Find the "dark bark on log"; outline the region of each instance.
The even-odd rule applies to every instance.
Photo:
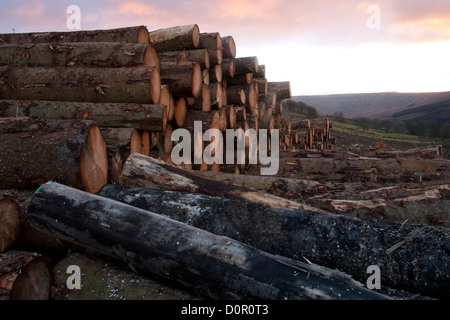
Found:
[[[50,290],[52,282],[52,272],[50,262],[48,258],[37,253],[26,252],[22,251],[10,251],[0,254],[0,300],[48,300],[50,297]]]
[[[250,57],[244,57],[236,58],[234,59],[235,69],[235,75],[241,74],[252,73],[257,73],[258,71],[258,59],[255,55]]]
[[[229,58],[235,58],[236,54],[236,47],[234,39],[232,36],[224,36],[226,37],[221,37],[222,43],[223,53],[223,57],[228,59]]]
[[[143,130],[158,131],[163,131],[163,112],[164,106],[160,105],[125,103],[100,103],[78,102],[52,101],[38,100],[0,100],[0,117],[9,117],[22,116],[40,119],[59,120],[67,120],[71,119],[80,120],[91,120],[96,122],[99,127],[131,127]]]
[[[91,192],[96,192],[107,180],[108,163],[105,144],[97,125],[91,121],[75,120],[55,121],[49,120],[45,121],[28,118],[0,118],[1,122],[0,129],[0,161],[2,165],[0,169],[0,189],[37,189],[41,184],[51,180],[56,181]]]
[[[211,93],[209,85],[203,83],[202,88],[201,95],[197,98],[192,98],[189,105],[189,98],[188,100],[188,104],[190,109],[196,110],[209,111],[211,110]]]
[[[258,72],[254,73],[254,78],[265,78],[266,76],[266,74],[265,65],[258,65]]]
[[[131,67],[140,66],[149,67],[154,66],[159,67],[159,58],[157,53],[153,46],[145,44],[110,42],[83,42],[79,43],[60,43],[14,44],[6,44],[0,45],[0,65],[16,66],[43,67]]]
[[[216,64],[210,69],[209,74],[209,79],[210,83],[219,82],[217,83],[222,83],[223,77],[222,71],[222,67],[220,64]]]
[[[198,47],[200,48],[211,49],[222,49],[222,40],[219,33],[217,32],[213,32],[211,33],[200,33],[199,39],[199,43]]]
[[[313,268],[300,268],[281,261],[272,255],[227,237],[216,235],[163,216],[99,196],[93,195],[55,183],[50,182],[37,191],[33,197],[28,212],[30,219],[35,226],[47,232],[52,232],[66,240],[94,250],[125,262],[138,271],[152,273],[196,290],[203,296],[218,299],[368,299],[386,299],[387,297],[355,285],[349,278],[339,279],[338,275],[325,276],[319,272],[312,272]]]
[[[272,90],[277,92],[277,100],[280,101],[280,100],[292,98],[290,82],[288,81],[283,81],[279,82],[268,82],[268,90],[272,92]]]
[[[61,101],[96,102],[136,103],[157,104],[160,96],[161,84],[160,71],[155,67],[109,68],[96,68],[90,67],[68,68],[62,67],[51,68],[37,67],[33,68],[23,67],[0,67],[0,81],[4,83],[0,90],[0,99],[44,100]]]
[[[223,78],[233,78],[235,74],[235,72],[234,59],[223,59],[222,64],[221,63],[222,68]]]
[[[171,92],[174,96],[193,97],[195,98],[199,96],[203,82],[201,64],[194,62],[179,62],[171,64],[165,64],[161,61],[161,69],[160,74],[162,83],[168,86]]]
[[[195,24],[191,25],[179,26],[155,30],[150,32],[149,35],[150,42],[155,48],[159,52],[172,51],[189,50],[198,48],[200,36],[199,27]]]
[[[147,27],[141,26],[132,26],[134,27],[129,27],[113,29],[80,31],[58,32],[23,33],[0,34],[0,43],[14,43],[18,44],[31,43],[59,43],[82,42],[114,42],[137,43],[149,44],[149,39]]]
[[[332,269],[337,268],[364,283],[368,277],[366,270],[369,265],[376,264],[381,268],[381,281],[382,285],[440,298],[448,297],[450,283],[448,249],[449,229],[416,225],[406,225],[378,220],[367,220],[321,213],[316,211],[276,209],[259,203],[234,199],[227,199],[194,194],[118,186],[104,186],[99,195],[168,216],[172,218],[220,235],[228,236],[267,252],[301,260],[305,258],[315,263]]]

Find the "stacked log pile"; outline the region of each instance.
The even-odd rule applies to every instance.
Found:
[[[187,288],[206,298],[267,299],[386,299],[385,295],[367,289],[351,277],[363,282],[367,265],[374,257],[389,269],[382,281],[399,289],[440,297],[448,297],[448,256],[438,243],[448,236],[448,230],[431,227],[424,232],[394,224],[380,225],[355,219],[339,219],[321,210],[250,188],[204,178],[191,170],[243,172],[247,166],[229,168],[219,163],[173,166],[171,156],[176,141],[170,139],[175,129],[182,128],[193,134],[196,121],[202,121],[201,134],[207,130],[258,129],[281,129],[282,148],[330,149],[330,122],[285,123],[281,121],[284,100],[291,97],[290,82],[269,82],[265,75],[265,65],[260,65],[256,56],[236,57],[236,46],[232,36],[223,36],[216,32],[203,34],[195,24],[150,31],[144,26],[90,31],[6,34],[0,36],[0,299],[49,299],[52,266],[44,254],[59,257],[67,253],[68,245],[91,250],[126,264],[136,272],[150,273]],[[131,193],[124,199],[114,199],[105,187],[110,184],[161,189],[161,205],[141,207],[140,203],[121,203],[134,197]],[[351,224],[359,224],[366,240],[364,255],[338,265],[329,252],[317,250],[328,246],[323,241],[326,235],[335,244],[342,243],[345,227],[354,230],[343,249],[332,249],[339,255],[359,256],[353,238],[359,238]],[[197,212],[212,209],[207,204],[215,206],[219,218],[232,218],[217,225],[191,223]],[[234,217],[224,208],[231,204],[254,208],[248,217]],[[187,200],[176,205],[185,219],[167,214],[174,211],[168,189],[177,191],[175,198],[181,199],[189,192]],[[398,244],[411,235],[424,238],[420,247]],[[422,262],[428,260],[434,254],[435,268],[422,274]],[[279,230],[261,228],[259,221],[273,221]],[[396,237],[379,236],[372,230],[389,229]],[[402,260],[405,255],[420,256],[413,266]],[[209,145],[196,135],[193,140],[202,142],[201,152]],[[252,222],[258,222],[256,234],[251,234]],[[203,216],[206,222],[217,220],[214,216]],[[312,251],[297,251],[297,244]],[[130,190],[143,199],[143,191]],[[393,253],[387,260],[381,253]],[[199,193],[215,196],[204,199]],[[17,248],[30,248],[30,251],[16,251]]]

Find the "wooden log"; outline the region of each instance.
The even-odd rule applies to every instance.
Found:
[[[7,251],[10,247],[10,246],[14,244],[18,237],[21,229],[20,208],[18,204],[14,199],[7,197],[0,196],[0,253]]]
[[[259,64],[258,63],[258,59],[255,55],[250,57],[242,57],[236,58],[234,59],[235,69],[235,75],[249,73],[257,73]]]
[[[268,89],[269,91],[273,90],[277,92],[277,100],[280,100],[292,98],[290,82],[288,81],[282,81],[280,82],[268,82]]]
[[[235,74],[235,72],[234,59],[223,59],[222,64],[221,63],[223,76],[225,78],[233,78]]]
[[[326,276],[318,272],[311,272],[312,268],[305,269],[286,263],[288,259],[283,260],[228,237],[220,236],[157,214],[103,197],[93,195],[55,183],[47,183],[32,198],[28,212],[31,221],[37,227],[54,233],[64,239],[127,263],[139,272],[149,272],[188,287],[193,288],[206,297],[217,299],[318,299],[362,299],[387,299],[387,297],[358,286],[348,279],[340,280],[338,276]]]
[[[228,104],[233,104],[244,105],[246,102],[247,97],[243,88],[238,86],[232,86],[228,87],[227,85],[226,92],[227,100]]]
[[[232,36],[226,36],[221,38],[223,53],[223,57],[228,59],[229,58],[233,59],[236,55],[236,47],[234,39]]]
[[[52,283],[52,271],[51,264],[48,258],[35,252],[15,251],[12,250],[5,253],[0,253],[0,300],[48,300],[50,297],[50,291]]]
[[[158,54],[162,57],[170,57],[177,56],[184,53],[184,57],[189,60],[200,64],[202,68],[206,69],[210,69],[211,64],[210,61],[209,52],[205,49],[194,49],[194,50],[172,51],[165,52],[161,52]]]
[[[255,232],[255,240],[252,245],[266,251],[274,253],[281,252],[286,256],[296,259],[304,257],[311,261],[330,268],[336,268],[353,276],[356,280],[365,282],[367,278],[366,270],[369,265],[376,264],[382,269],[381,282],[388,286],[435,297],[448,297],[449,291],[448,273],[449,263],[447,245],[443,239],[448,239],[450,230],[446,228],[417,225],[406,225],[402,223],[394,223],[374,219],[370,220],[313,212],[306,210],[287,210],[279,216],[269,215],[279,222],[271,221],[267,216],[261,217],[261,229],[255,225],[253,218],[260,216],[251,214],[246,222],[242,222],[243,229],[230,230],[234,235],[243,237],[248,241],[250,236],[248,226]],[[203,180],[193,173],[165,166],[162,174],[158,178],[149,167],[143,156],[139,156],[140,168],[128,177],[137,176],[147,170],[148,180],[138,179],[125,179],[120,181],[124,185],[185,191],[217,196],[216,192],[220,191],[221,196],[232,199],[242,199],[245,192],[234,185],[224,185],[213,179]],[[282,230],[280,238],[276,236],[260,238],[262,234],[269,235],[275,224]],[[255,198],[250,199],[250,201],[268,204],[268,197]],[[169,172],[178,173],[173,178],[169,178]],[[236,212],[237,216],[244,218],[242,212]],[[131,172],[124,168],[125,175]],[[428,261],[437,261],[431,266]],[[275,252],[275,241],[278,247]],[[131,156],[129,164],[134,160]]]
[[[223,60],[222,50],[220,49],[206,49],[209,55],[209,58],[211,66],[217,65],[221,65],[221,64]]]
[[[197,98],[200,94],[203,82],[201,64],[194,62],[178,62],[174,64],[163,64],[161,61],[161,69],[160,74],[162,83],[168,86],[172,94],[176,96],[191,97]]]
[[[0,117],[13,117],[22,116],[40,119],[57,120],[67,120],[71,119],[78,120],[91,120],[96,122],[99,127],[131,127],[143,130],[158,131],[162,131],[163,123],[163,112],[164,106],[160,105],[125,103],[101,103],[79,102],[53,101],[39,100],[0,100]]]
[[[198,48],[213,49],[222,49],[222,40],[219,33],[217,32],[213,32],[209,33],[200,33],[199,38],[199,43]]]
[[[208,69],[204,69],[202,70],[203,84],[209,85],[210,84],[209,71]]]
[[[2,66],[0,70],[0,81],[5,84],[0,89],[0,99],[44,100],[88,102],[105,102],[158,104],[160,95],[161,85],[160,73],[157,67],[109,68],[99,68],[87,67],[71,68],[59,67],[53,68],[37,67],[33,68],[23,67],[8,67]]]
[[[231,86],[235,85],[240,86],[248,85],[252,83],[253,79],[253,73],[244,73],[240,74],[236,74],[233,78],[227,79],[227,84]]]
[[[208,112],[207,111],[193,110],[189,110],[186,116],[184,123],[183,128],[191,130],[194,130],[194,121],[202,121],[202,133],[210,128],[215,128],[219,129],[220,125],[220,114],[218,110],[212,110]]]
[[[182,97],[176,99],[174,107],[174,116],[175,122],[178,127],[183,127],[186,117],[188,110],[186,99]]]
[[[278,100],[277,95],[277,91],[273,90],[268,90],[267,94],[264,100],[265,103],[267,108],[273,108],[275,107]],[[261,99],[263,99],[262,96]]]
[[[172,94],[170,91],[169,87],[166,85],[161,85],[161,90],[159,102],[158,104],[164,106],[165,110],[163,107],[163,112],[165,111],[166,112],[164,119],[164,121],[171,121],[174,115],[174,99]],[[154,131],[164,131],[165,127],[164,125],[162,130],[155,129],[157,130],[151,130]]]
[[[19,44],[34,43],[62,43],[85,42],[114,42],[139,43],[148,44],[149,40],[148,29],[144,26],[131,26],[133,27],[128,27],[112,29],[80,31],[56,32],[21,33],[0,34],[0,43],[8,44],[11,43]]]
[[[259,120],[259,124],[258,122],[259,128],[260,129],[267,129],[267,131],[269,135],[271,134],[273,129],[275,129],[275,123],[274,125],[275,120],[274,116],[273,116],[266,114],[261,118]]]
[[[101,186],[107,182],[108,163],[105,143],[97,125],[91,121],[75,120],[57,121],[26,118],[0,118],[0,161],[2,165],[0,169],[0,188],[5,189],[35,189],[48,180],[59,181],[71,186],[82,188],[89,192],[96,192]]]
[[[152,67],[152,66],[159,67],[159,57],[154,47],[148,44],[129,43],[117,42],[80,42],[78,43],[52,43],[6,44],[0,45],[0,65],[16,66],[43,67],[133,67],[137,66]]]
[[[258,65],[258,72],[254,73],[254,78],[265,78],[266,76],[266,72],[265,65]]]
[[[211,105],[215,105],[216,108],[221,109],[223,105],[223,89],[221,83],[217,82],[216,82],[209,84],[211,99]]]
[[[173,51],[187,50],[194,49],[198,48],[200,36],[199,27],[195,24],[191,25],[177,26],[155,30],[149,33],[149,38],[150,42],[155,48],[158,52]]]
[[[188,104],[190,109],[196,110],[209,111],[211,110],[211,93],[210,86],[206,84],[203,84],[202,87],[201,95],[197,98],[191,98],[191,100],[187,99]]]
[[[216,64],[209,72],[209,79],[211,83],[217,82],[222,83],[223,77],[222,71],[222,67],[220,64]]]
[[[263,96],[263,97],[267,96],[268,90],[268,82],[266,78],[253,78],[252,81],[258,84],[258,92],[259,96]]]
[[[257,191],[251,188],[229,184],[212,179],[206,178],[193,172],[189,172],[175,166],[168,165],[151,157],[147,157],[137,153],[130,155],[124,165],[119,182],[123,185],[143,187],[146,188],[159,188],[169,190],[173,190],[202,193],[215,196],[223,196],[237,199],[241,199],[260,202],[271,206],[283,208],[291,208],[302,209],[306,207],[303,204],[266,193]]]
[[[134,128],[100,128],[100,131],[105,142],[108,158],[108,181],[112,181],[113,183],[117,183],[124,163],[130,154],[135,153],[142,153],[142,136],[138,130]]]

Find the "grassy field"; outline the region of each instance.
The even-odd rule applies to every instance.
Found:
[[[333,121],[333,126],[332,130],[345,134],[374,139],[381,141],[392,141],[410,144],[413,145],[443,145],[444,149],[450,148],[450,139],[444,139],[429,137],[423,137],[405,134],[393,133],[387,133],[381,130],[371,129],[364,130],[360,127],[355,125]]]

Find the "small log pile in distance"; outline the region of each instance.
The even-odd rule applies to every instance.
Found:
[[[330,148],[330,121],[302,124],[281,121],[283,100],[291,97],[290,81],[269,82],[265,76],[265,65],[260,65],[256,56],[236,57],[236,46],[232,36],[223,36],[217,32],[201,33],[197,24],[148,31],[144,26],[89,31],[0,34],[0,299],[49,299],[52,279],[52,258],[67,254],[68,247],[87,248],[125,263],[136,271],[150,272],[191,290],[206,298],[267,299],[386,299],[386,295],[369,290],[351,278],[362,279],[368,260],[351,260],[350,265],[362,264],[357,271],[324,258],[330,252],[305,251],[300,254],[307,259],[314,253],[312,261],[321,261],[325,266],[297,261],[302,259],[295,247],[271,246],[281,235],[261,232],[250,245],[245,235],[252,227],[250,220],[240,223],[238,218],[207,230],[191,225],[191,221],[164,216],[173,207],[139,207],[136,203],[126,204],[99,193],[106,184],[117,184],[148,188],[177,190],[176,198],[181,198],[184,192],[192,192],[188,202],[179,204],[187,218],[195,215],[193,203],[201,200],[197,193],[204,193],[246,205],[259,204],[259,212],[271,213],[283,234],[301,224],[283,225],[280,210],[293,210],[295,216],[322,214],[321,220],[346,227],[351,220],[340,221],[320,210],[262,192],[196,176],[192,170],[228,171],[228,167],[219,163],[172,166],[171,153],[174,143],[170,138],[175,129],[184,128],[193,134],[195,121],[202,121],[201,133],[209,129],[268,129],[269,139],[273,129],[280,129],[281,148],[299,147],[325,149]],[[410,248],[402,243],[404,237],[414,235],[415,239],[423,234],[410,229],[406,235],[400,225],[386,225],[400,235],[379,243],[375,234],[373,240],[381,249],[392,253],[392,275],[382,280],[400,289],[448,298],[448,252],[436,257],[435,268],[424,274],[420,272],[422,265],[406,268],[397,257],[421,255],[420,263],[428,259],[428,246]],[[440,253],[439,239],[448,237],[446,229],[430,228],[425,234],[427,244]],[[414,281],[392,276],[399,268],[414,269]],[[220,229],[232,224],[239,224],[239,235]],[[231,202],[216,201],[217,214],[224,214],[223,206]],[[308,235],[318,231],[320,226],[308,223]],[[366,258],[376,257],[368,244]],[[180,174],[166,173],[168,167]],[[369,232],[380,227],[368,225]],[[352,249],[358,247],[349,239]]]

